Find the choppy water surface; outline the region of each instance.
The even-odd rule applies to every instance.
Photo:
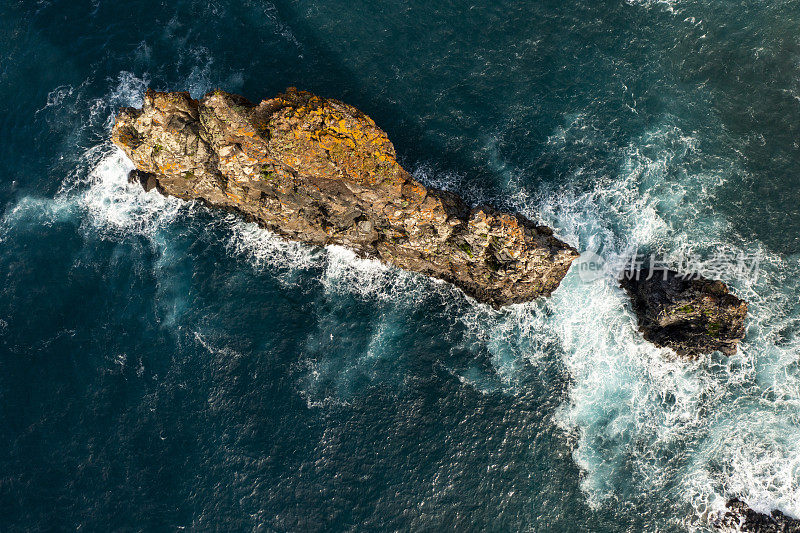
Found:
[[[0,7],[0,276],[0,530],[210,528],[276,530],[366,530],[705,531],[728,497],[739,496],[761,511],[776,508],[800,517],[800,254],[800,32],[800,5],[794,2],[664,0],[497,2],[230,1],[124,2],[13,1]],[[392,138],[404,164],[420,181],[521,212],[550,225],[566,241],[614,261],[641,249],[709,256],[721,250],[760,256],[759,275],[725,278],[751,305],[747,336],[735,357],[710,356],[686,365],[641,340],[624,295],[610,276],[585,283],[573,270],[552,298],[497,311],[469,302],[450,286],[356,258],[342,248],[318,249],[284,241],[234,217],[142,191],[124,180],[132,164],[106,141],[118,106],[139,104],[143,89],[188,90],[196,97],[217,86],[258,100],[292,85],[348,101],[373,116]]]

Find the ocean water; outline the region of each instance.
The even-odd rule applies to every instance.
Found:
[[[800,32],[800,3],[784,0],[399,1],[133,0],[8,0],[0,12],[0,530],[515,531],[706,531],[729,497],[740,497],[760,511],[778,509],[800,518]],[[720,251],[760,257],[757,271],[721,277],[751,305],[746,337],[735,357],[712,355],[685,364],[642,340],[625,296],[611,274],[586,282],[573,269],[551,298],[496,311],[468,300],[448,285],[357,258],[346,250],[292,244],[226,214],[143,191],[125,182],[132,164],[107,141],[117,108],[140,103],[143,89],[188,90],[197,97],[217,87],[258,100],[293,85],[348,102],[369,113],[393,140],[402,162],[423,183],[455,191],[472,203],[491,202],[550,225],[568,243],[616,262],[640,250],[708,257]]]

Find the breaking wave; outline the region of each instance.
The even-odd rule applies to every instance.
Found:
[[[751,305],[747,335],[737,355],[725,360],[711,355],[692,363],[672,363],[669,352],[645,343],[635,331],[635,319],[613,275],[587,284],[572,271],[549,303],[553,311],[552,328],[559,333],[565,361],[573,378],[569,404],[563,406],[557,421],[567,430],[579,433],[574,459],[586,473],[582,486],[595,506],[609,500],[644,500],[655,496],[680,497],[696,511],[685,525],[700,528],[722,510],[727,499],[738,495],[758,510],[778,508],[794,517],[800,515],[800,468],[798,464],[800,441],[800,370],[798,363],[796,285],[797,258],[786,259],[734,233],[724,218],[711,214],[715,191],[727,181],[725,170],[692,171],[704,156],[694,138],[668,122],[633,141],[624,152],[618,177],[580,194],[567,191],[545,191],[536,204],[520,207],[535,211],[581,249],[599,250],[609,262],[623,263],[628,256],[643,248],[659,250],[666,255],[696,254],[706,256],[721,249],[761,258],[759,269],[744,277],[721,276]]]

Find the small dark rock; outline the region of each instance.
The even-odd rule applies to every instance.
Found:
[[[750,533],[800,533],[800,520],[790,518],[776,509],[769,515],[756,512],[739,499],[732,499],[727,502],[728,511],[723,515],[719,521],[714,524],[718,528],[729,531],[738,531]]]
[[[154,189],[159,189],[158,180],[154,174],[134,169],[128,175],[128,183],[137,183],[141,185],[147,193]]]
[[[645,339],[659,346],[672,348],[678,355],[691,358],[718,350],[727,355],[732,355],[745,333],[744,321],[747,313],[747,303],[728,292],[727,286],[722,281],[710,280],[696,275],[685,276],[668,269],[644,269],[625,272],[620,282],[631,298],[633,309],[637,315],[639,328]]]

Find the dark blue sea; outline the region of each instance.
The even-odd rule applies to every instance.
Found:
[[[417,531],[656,532],[708,531],[729,497],[740,497],[757,510],[800,514],[800,2],[794,0],[406,0],[390,2],[355,0],[5,0],[0,7],[0,531]],[[550,225],[562,240],[612,261],[646,250],[673,256],[758,258],[757,268],[717,273],[750,307],[746,337],[735,357],[713,354],[687,364],[641,339],[627,298],[611,274],[583,280],[574,267],[551,298],[497,310],[473,302],[448,285],[361,259],[341,247],[317,248],[285,241],[234,216],[144,191],[125,181],[132,164],[108,139],[118,107],[140,105],[145,88],[188,91],[196,98],[217,87],[258,101],[290,86],[346,101],[370,115],[394,142],[401,162],[422,183],[456,192],[473,204],[488,202]]]

